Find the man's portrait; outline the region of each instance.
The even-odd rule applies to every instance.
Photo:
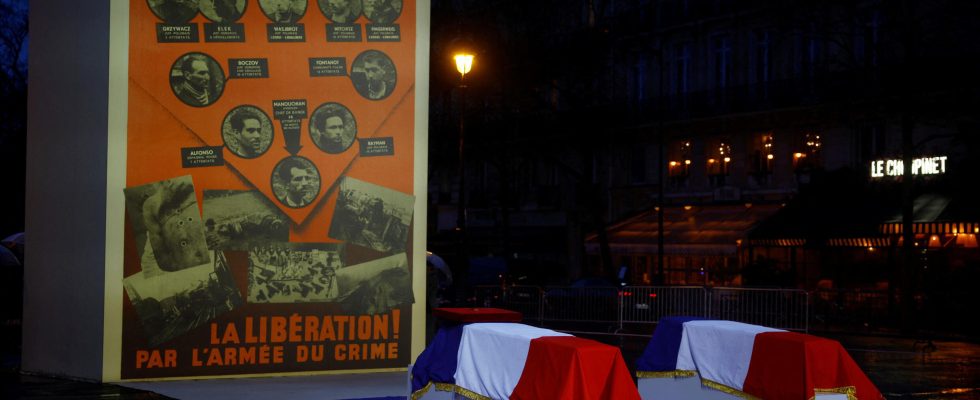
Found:
[[[363,13],[372,23],[381,24],[389,24],[395,21],[401,13],[402,7],[402,0],[363,0]]]
[[[351,77],[356,90],[362,96],[371,100],[380,100],[389,96],[394,89],[397,78],[396,70],[393,61],[385,54],[376,50],[367,50],[356,57],[353,63]]]
[[[320,192],[320,175],[314,164],[308,159],[297,156],[292,156],[284,159],[277,164],[273,171],[272,186],[274,194],[281,203],[291,208],[299,208],[304,207],[312,203]]]
[[[274,23],[287,24],[295,23],[303,17],[306,11],[307,5],[307,0],[259,0],[260,7],[265,15]]]
[[[255,158],[265,153],[271,145],[273,138],[273,130],[270,119],[263,111],[256,107],[248,105],[243,105],[231,110],[226,116],[222,125],[222,137],[227,148],[234,154],[243,158]]]
[[[318,4],[321,11],[327,19],[334,23],[347,24],[354,23],[361,13],[361,0],[318,0]]]
[[[136,233],[141,257],[151,252],[158,268],[164,271],[176,271],[206,263],[211,260],[207,247],[202,223],[191,177],[190,175],[124,189],[128,209],[133,229]],[[147,269],[147,265],[142,266]]]
[[[246,7],[246,0],[200,0],[199,8],[202,14],[209,20],[216,23],[228,24],[233,23],[239,19],[243,14]]]
[[[152,12],[159,18],[168,24],[181,24],[186,23],[190,20],[197,14],[199,9],[198,4],[198,0],[147,0],[149,6]]]
[[[311,138],[318,148],[330,154],[335,154],[343,152],[349,148],[354,141],[357,133],[356,121],[350,110],[342,104],[330,102],[319,106],[314,112],[310,122],[310,131]]]
[[[220,65],[211,57],[202,53],[188,53],[178,58],[171,69],[170,82],[172,89],[177,97],[185,104],[196,107],[203,107],[214,103],[221,96],[224,85],[224,73]]]

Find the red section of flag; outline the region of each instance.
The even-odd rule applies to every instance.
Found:
[[[618,348],[590,340],[567,336],[554,336],[535,339],[531,341],[528,355],[521,377],[510,398],[516,400],[552,399],[587,400],[594,399],[639,400],[640,396]]]
[[[827,390],[854,387],[856,398],[860,400],[878,400],[883,398],[879,391],[837,341],[793,332],[768,332],[756,335],[750,366],[743,387],[743,392],[762,399],[812,399],[815,395],[815,390]]]

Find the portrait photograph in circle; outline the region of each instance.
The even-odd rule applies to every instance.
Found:
[[[330,22],[340,24],[352,24],[361,16],[362,4],[361,0],[317,0],[320,11]]]
[[[271,180],[273,193],[280,203],[291,208],[301,208],[310,205],[318,196],[321,186],[320,174],[315,165],[308,159],[298,156],[290,156],[280,161],[273,170]]]
[[[384,253],[395,253],[405,251],[414,210],[414,197],[391,189],[345,176],[341,183],[337,200],[328,235],[332,238],[372,249]]]
[[[351,72],[351,78],[356,91],[362,96],[371,100],[381,100],[387,98],[393,91],[397,82],[397,72],[394,63],[388,55],[378,50],[368,50],[359,54],[352,63]]]
[[[185,24],[196,16],[199,10],[199,0],[147,0],[147,4],[154,15],[167,24]]]
[[[264,15],[272,22],[278,24],[295,24],[305,15],[307,8],[307,0],[258,0],[259,5]]]
[[[247,5],[247,0],[199,0],[199,10],[204,17],[213,22],[221,24],[229,24],[238,21],[245,12]]]
[[[249,250],[254,246],[269,243],[287,242],[289,238],[289,219],[262,194],[256,191],[220,190],[203,190],[203,214],[206,240],[209,250]]]
[[[211,105],[219,99],[225,86],[225,77],[223,69],[215,59],[205,53],[192,52],[180,56],[172,65],[169,78],[171,88],[175,96],[187,105],[195,107],[203,107]]]
[[[321,150],[330,154],[340,154],[352,146],[357,136],[357,122],[351,111],[345,106],[339,103],[329,102],[321,105],[316,109],[310,119],[309,132],[313,143]]]
[[[179,177],[124,189],[127,211],[136,243],[142,269],[146,271],[160,270],[165,271],[176,271],[211,262],[191,175]]]
[[[249,105],[242,105],[236,107],[227,113],[221,125],[222,138],[229,151],[239,157],[249,159],[258,157],[266,153],[273,141],[274,132],[271,120],[264,111],[255,106]]]
[[[402,0],[363,0],[363,13],[368,20],[375,24],[391,24],[398,18],[402,10]]]

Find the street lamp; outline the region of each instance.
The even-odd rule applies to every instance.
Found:
[[[460,75],[459,87],[460,95],[459,124],[458,154],[459,160],[458,167],[459,181],[456,230],[463,234],[466,226],[465,197],[465,154],[464,150],[465,136],[465,125],[466,91],[465,77],[472,69],[473,63],[475,55],[467,51],[459,51],[453,57],[456,68]]]
[[[464,52],[454,54],[454,58],[456,65],[457,70],[461,75],[461,81],[464,79],[466,74],[469,73],[472,68],[473,61],[475,55]]]

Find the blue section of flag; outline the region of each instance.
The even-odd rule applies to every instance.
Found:
[[[430,382],[455,384],[454,376],[457,368],[457,356],[465,324],[460,324],[453,326],[443,326],[437,333],[431,344],[421,353],[412,369],[412,392],[418,391],[423,388]]]
[[[637,371],[659,372],[676,370],[676,365],[679,348],[685,322],[706,319],[701,317],[679,316],[661,318],[648,345],[637,362]]]

